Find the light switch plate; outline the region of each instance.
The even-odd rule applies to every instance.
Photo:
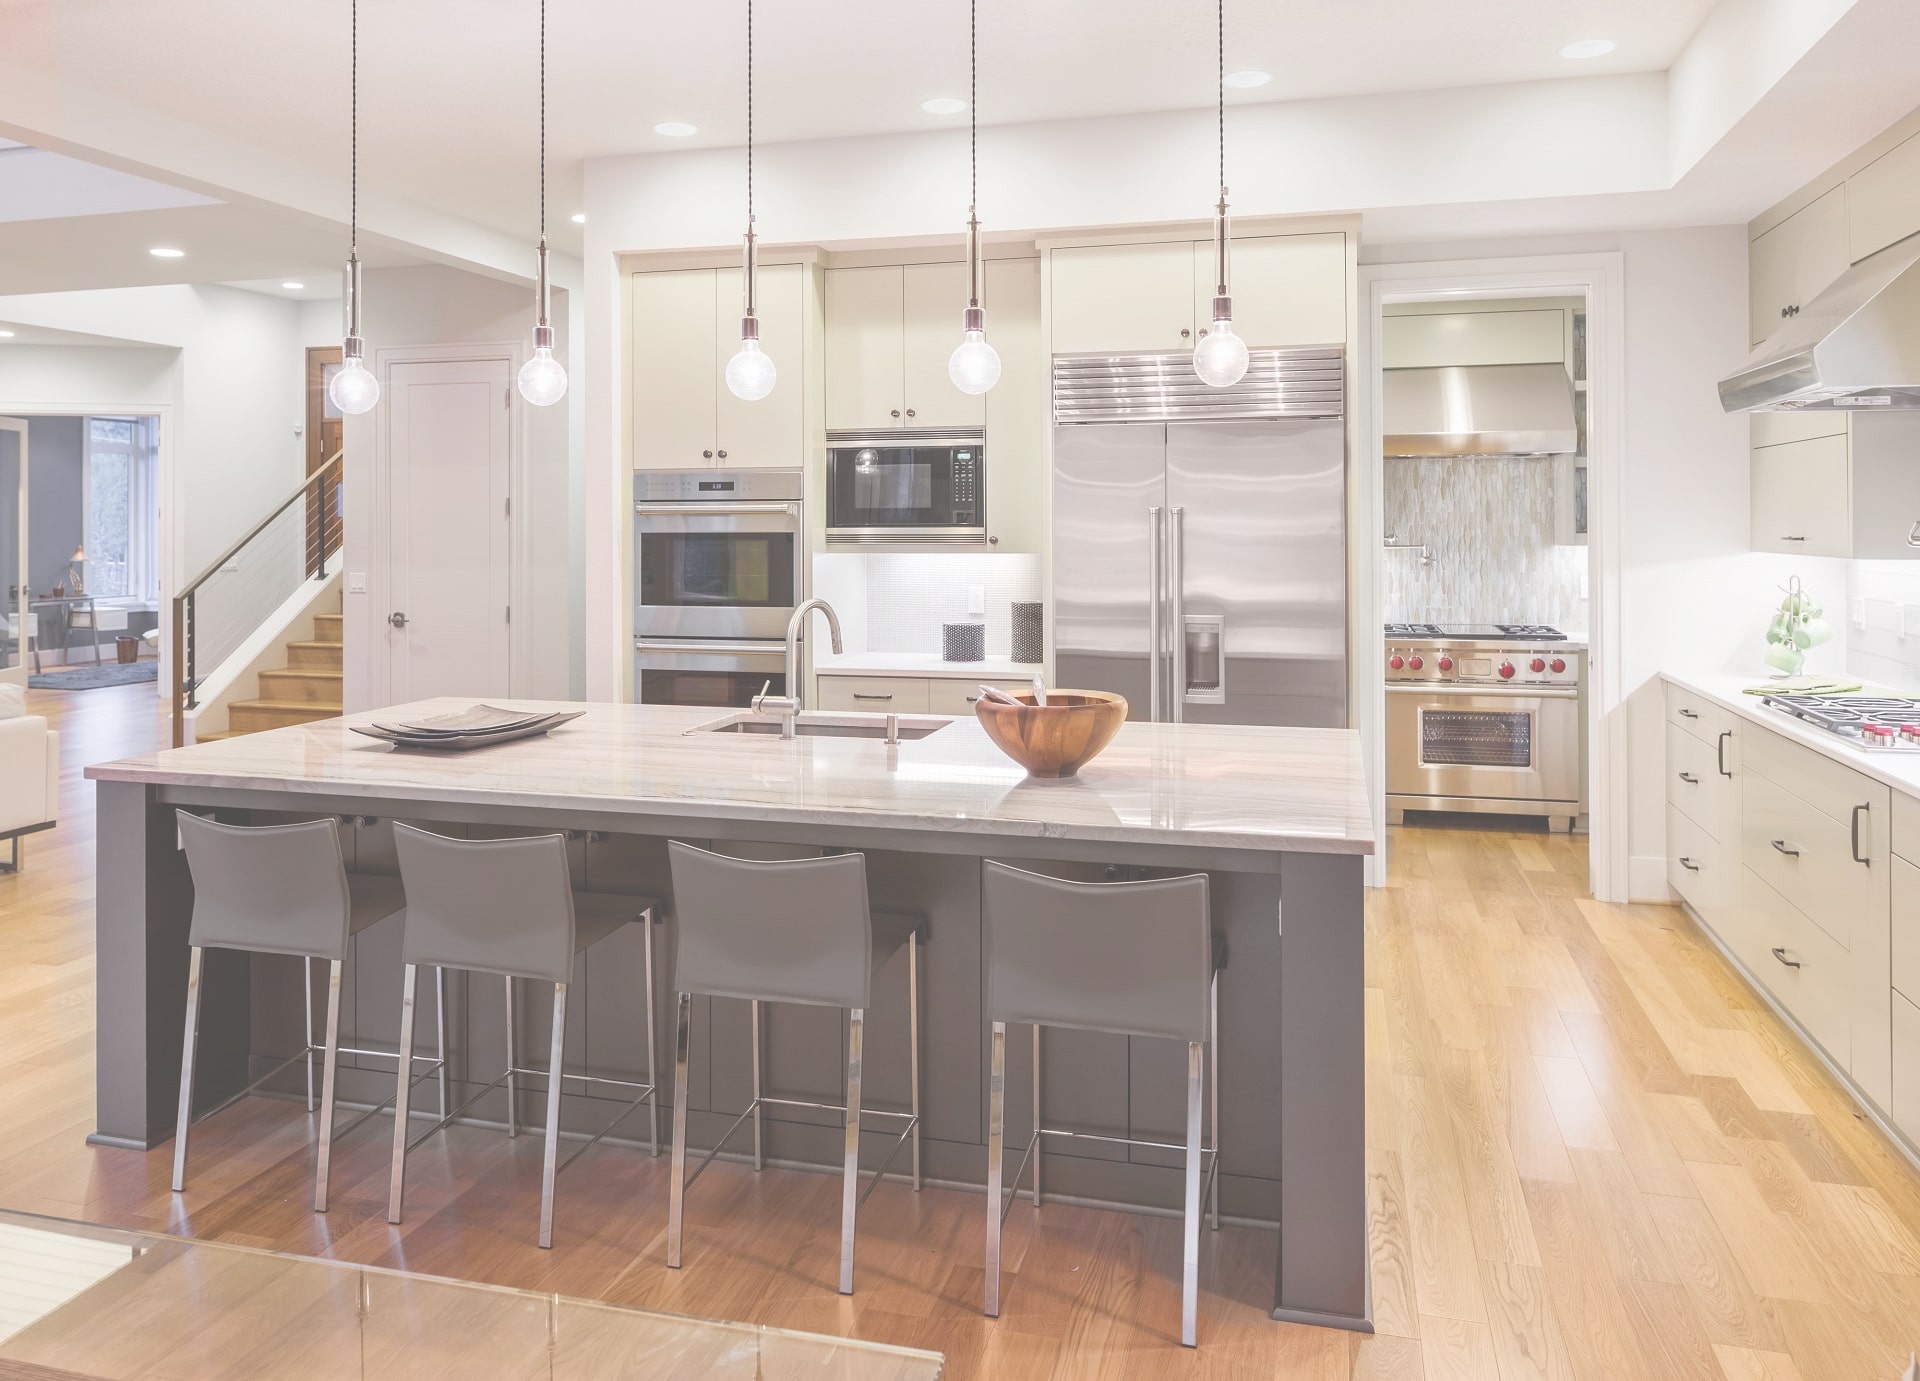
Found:
[[[1902,606],[1902,626],[1901,631],[1903,637],[1911,637],[1920,636],[1920,604],[1907,603]]]
[[[967,589],[967,612],[971,614],[979,614],[984,613],[984,585],[969,585]]]
[[[367,593],[367,582],[365,573],[349,572],[346,578],[346,589],[347,593],[362,594]]]
[[[1866,601],[1863,596],[1855,596],[1850,601],[1850,622],[1854,628],[1864,629],[1867,624]]]

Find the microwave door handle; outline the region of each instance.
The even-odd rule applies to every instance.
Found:
[[[1148,508],[1149,546],[1149,721],[1158,723],[1161,719],[1161,669],[1162,629],[1161,618],[1164,583],[1162,565],[1162,510],[1158,505]]]
[[[1186,644],[1187,640],[1184,609],[1184,507],[1174,506],[1168,509],[1171,565],[1169,584],[1172,631],[1172,684],[1173,688],[1171,722],[1184,723],[1184,708],[1188,691]]]

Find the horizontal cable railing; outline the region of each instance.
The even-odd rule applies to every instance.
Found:
[[[199,689],[303,583],[324,578],[328,560],[340,549],[342,537],[342,452],[336,452],[271,513],[177,593],[171,605],[172,693],[172,740],[175,747],[184,745],[186,713],[199,707]]]

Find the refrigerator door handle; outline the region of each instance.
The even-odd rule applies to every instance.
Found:
[[[1184,607],[1184,506],[1171,506],[1169,510],[1171,572],[1169,581],[1172,630],[1172,690],[1171,723],[1183,723],[1187,689],[1186,649],[1187,641]]]
[[[1149,626],[1149,721],[1161,721],[1161,693],[1162,609],[1164,582],[1162,551],[1162,509],[1157,505],[1148,508],[1149,542],[1149,599],[1148,604]]]

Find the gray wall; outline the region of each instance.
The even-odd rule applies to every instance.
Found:
[[[36,417],[29,419],[29,529],[28,552],[30,585],[36,594],[48,594],[56,584],[65,585],[70,555],[83,542],[84,514],[84,417]]]

